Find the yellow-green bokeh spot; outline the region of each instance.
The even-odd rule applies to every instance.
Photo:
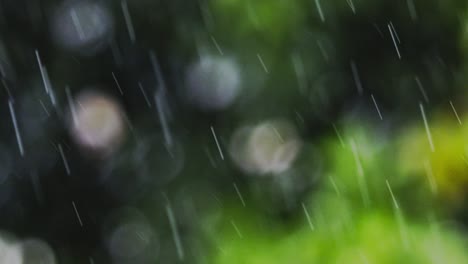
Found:
[[[326,225],[317,225],[312,230],[307,220],[295,227],[283,228],[276,229],[271,222],[276,221],[261,215],[257,211],[245,208],[224,211],[225,216],[217,233],[216,249],[210,259],[209,263],[218,264],[237,264],[330,263],[381,263],[385,264],[400,263],[426,264],[431,263],[467,263],[468,255],[464,250],[466,243],[450,228],[443,227],[435,222],[418,222],[406,221],[401,224],[393,214],[375,210],[371,211],[357,211],[348,229],[336,229],[334,225],[336,219],[328,219],[332,214],[336,218],[340,217],[340,208],[333,214],[323,212],[322,217],[318,211],[310,213],[312,222],[321,217],[327,218]],[[237,219],[236,226],[243,233],[241,238],[232,225],[232,217]],[[331,211],[335,209],[324,206],[324,210]]]

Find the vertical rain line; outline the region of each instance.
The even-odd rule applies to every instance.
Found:
[[[244,208],[246,206],[245,202],[241,193],[236,183],[233,183],[233,185],[236,191],[241,202]]]
[[[362,84],[357,67],[353,59],[350,63],[354,80],[358,91],[359,95],[362,95],[363,93],[363,88]]]
[[[129,35],[131,41],[134,42],[135,42],[135,33],[132,21],[128,8],[127,1],[125,1],[125,0],[121,2],[121,5],[125,21]]]
[[[401,59],[401,55],[399,50],[397,42],[395,38],[394,33],[390,24],[388,24],[388,28],[394,45],[399,59]]]
[[[15,112],[13,107],[13,103],[11,99],[10,99],[8,103],[9,103],[9,108],[16,136],[17,142],[20,152],[21,156],[24,156],[24,151],[22,139],[20,134],[18,126]]]
[[[183,260],[184,258],[184,252],[180,238],[175,218],[171,207],[168,203],[166,206],[166,213],[167,213],[174,239],[177,251],[178,256],[180,260]]]
[[[431,133],[426,116],[424,109],[424,107],[422,103],[420,103],[419,106],[420,106],[420,110],[422,115],[425,127],[428,139],[431,151],[434,152],[435,150]]]
[[[83,223],[77,209],[75,204],[73,200],[72,203],[74,210],[79,222],[80,226],[83,226]]]
[[[161,123],[165,140],[168,147],[171,147],[173,143],[173,140],[170,132],[169,127],[166,116],[165,111],[163,108],[162,91],[163,90],[159,90],[155,92],[154,97],[158,114],[158,117]]]
[[[222,160],[224,160],[224,156],[220,145],[218,141],[218,139],[214,130],[213,126],[211,126],[211,131],[213,136],[215,140],[215,142],[217,146],[219,152]]]
[[[70,175],[70,170],[68,162],[66,158],[61,144],[58,144],[58,148],[64,164],[65,170],[66,168],[67,175]]]
[[[309,225],[312,231],[316,230],[315,229],[315,228],[311,220],[311,218],[307,209],[304,203],[302,203],[302,207],[304,212]]]
[[[320,0],[315,0],[315,2],[320,18],[322,22],[325,22],[325,18],[321,7]]]
[[[366,207],[370,205],[370,201],[369,192],[365,177],[364,172],[357,148],[357,147],[355,142],[353,138],[350,143],[352,150],[353,155],[355,160],[357,172],[358,182],[363,202]]]

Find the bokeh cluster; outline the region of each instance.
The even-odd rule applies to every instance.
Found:
[[[468,112],[466,94],[468,59],[468,4],[461,0],[198,0],[0,0],[0,167],[0,263],[22,264],[89,263],[205,263],[209,264],[324,263],[468,263]]]

